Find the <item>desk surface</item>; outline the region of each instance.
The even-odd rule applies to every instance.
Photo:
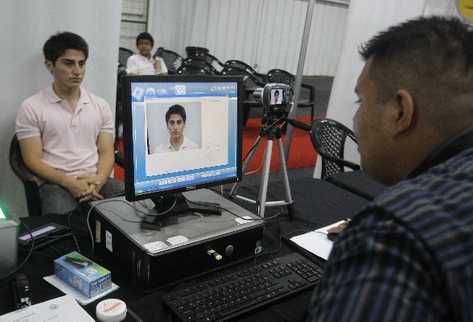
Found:
[[[317,179],[307,178],[306,182],[295,187],[296,213],[296,219],[290,220],[286,217],[281,217],[281,230],[282,234],[315,228],[337,220],[351,216],[361,208],[367,201],[358,197],[331,184]],[[26,274],[30,282],[34,304],[63,295],[60,291],[45,282],[41,277],[54,274],[53,260],[61,255],[74,249],[74,243],[70,240],[62,240],[43,250],[35,251],[25,267],[20,271]],[[145,321],[173,321],[173,317],[165,308],[161,299],[166,289],[148,294],[143,294],[131,286],[122,283],[119,290],[111,293],[107,298],[119,298],[125,301],[129,307]],[[237,321],[303,321],[306,306],[313,291],[309,290],[281,301],[274,305],[267,306],[237,318]],[[54,222],[71,226],[78,237],[81,248],[81,253],[99,263],[100,259],[89,252],[90,244],[84,216],[71,216],[51,215],[47,216],[24,218],[23,220],[32,227]],[[12,311],[11,295],[8,286],[4,283],[0,288],[0,315]],[[97,301],[84,307],[95,318],[95,308]],[[298,207],[298,197],[310,200],[312,207],[306,204]],[[292,251],[287,245],[281,244],[280,253],[286,253]],[[20,259],[26,255],[27,251],[20,251]],[[262,261],[275,254],[261,256]],[[125,321],[134,321],[128,317]],[[114,269],[120,269],[111,267],[112,275]],[[348,204],[342,201],[348,199]],[[345,209],[341,214],[340,209]]]

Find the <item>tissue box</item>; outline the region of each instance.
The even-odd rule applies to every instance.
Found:
[[[67,283],[85,295],[90,298],[95,296],[111,288],[112,287],[111,272],[75,251],[56,259],[54,262],[55,266],[55,275],[60,279]]]

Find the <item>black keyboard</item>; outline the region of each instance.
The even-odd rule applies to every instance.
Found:
[[[263,261],[254,261],[242,267],[236,271],[220,274],[211,279],[189,286],[176,289],[164,296],[165,303],[177,316],[182,321],[220,321],[227,320],[241,314],[314,286],[319,280],[322,273],[322,268],[301,255],[294,253]]]

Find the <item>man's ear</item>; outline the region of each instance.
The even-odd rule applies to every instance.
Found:
[[[49,60],[45,60],[45,62],[44,63],[49,72],[52,74],[54,65],[54,63]]]
[[[410,92],[404,89],[400,89],[396,94],[393,102],[391,120],[393,128],[393,135],[395,136],[403,134],[412,129],[415,124],[415,103],[413,98]]]

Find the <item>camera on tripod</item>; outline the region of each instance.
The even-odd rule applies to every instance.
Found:
[[[289,109],[293,94],[292,88],[289,85],[280,83],[267,83],[263,88],[259,88],[254,91],[253,95],[257,101],[261,102],[263,107],[263,120],[273,119],[286,118],[289,112]]]

